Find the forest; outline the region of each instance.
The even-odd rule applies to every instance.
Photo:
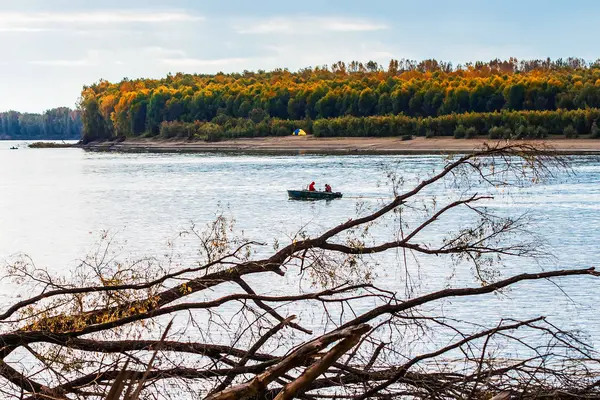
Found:
[[[544,137],[551,135],[598,137],[597,126],[600,104],[600,61],[590,63],[578,58],[521,61],[512,59],[454,65],[436,60],[415,61],[407,60],[391,60],[386,68],[371,60],[364,64],[356,61],[303,69],[296,72],[280,69],[270,72],[262,71],[212,75],[179,73],[160,79],[126,79],[115,84],[102,80],[83,89],[80,104],[83,115],[83,142],[132,137],[180,137],[213,140],[235,137],[287,135],[298,126],[318,136],[454,136],[458,138],[485,135],[500,137]]]
[[[59,140],[76,140],[81,138],[82,134],[82,125],[81,112],[77,110],[72,110],[65,107],[48,110],[42,114],[30,113],[21,113],[14,111],[4,112],[0,113],[0,140],[36,140],[40,139]]]

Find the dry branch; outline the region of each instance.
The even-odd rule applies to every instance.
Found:
[[[549,150],[523,143],[492,146],[451,160],[438,172],[401,193],[395,182],[393,200],[312,237],[302,232],[287,245],[260,259],[253,259],[251,250],[260,243],[229,237],[229,229],[220,217],[203,232],[189,231],[199,242],[199,264],[187,268],[150,270],[140,263],[110,265],[107,247],[77,270],[78,282],[63,281],[24,262],[10,266],[6,275],[31,286],[32,297],[8,306],[0,317],[4,329],[0,336],[0,390],[7,399],[67,399],[116,398],[120,394],[143,398],[205,398],[209,400],[246,399],[358,399],[375,398],[480,399],[515,395],[522,399],[563,398],[596,398],[600,396],[599,356],[578,337],[539,317],[525,321],[490,321],[490,328],[427,315],[440,299],[471,298],[512,288],[526,281],[597,278],[600,274],[592,268],[526,273],[508,277],[483,277],[480,266],[483,258],[538,256],[537,243],[518,240],[528,221],[518,217],[503,219],[490,214],[481,205],[491,200],[497,185],[518,185],[542,179],[567,164]],[[367,281],[373,268],[370,258],[398,250],[406,255],[385,268],[406,269],[406,256],[434,255],[442,258],[459,257],[474,265],[479,286],[446,289],[418,295],[381,290]],[[313,275],[325,288],[291,291],[284,294],[263,294],[250,284],[252,276],[271,281],[275,288],[290,271]],[[423,207],[423,193],[439,184],[458,185],[457,198]],[[329,326],[314,333],[305,327],[310,321],[294,322],[283,310],[285,306],[299,315],[305,308],[323,315]],[[438,332],[451,332],[457,339],[437,345],[435,351],[412,354],[410,349],[420,344],[414,334],[435,336]],[[477,218],[473,225],[455,233],[439,222],[459,209]],[[523,359],[509,360],[493,356],[488,350],[502,341],[532,353]],[[400,227],[396,235],[380,241],[369,235],[370,229],[378,224]],[[155,335],[166,316],[187,320],[158,339]],[[424,240],[428,232],[441,229],[449,235],[443,242],[431,244]],[[451,362],[457,351],[465,357],[458,364]],[[233,315],[222,312],[224,306],[236,310]],[[418,215],[409,224],[406,213]]]

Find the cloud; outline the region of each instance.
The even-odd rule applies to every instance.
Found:
[[[149,46],[142,49],[143,52],[152,57],[165,58],[170,58],[175,57],[184,58],[188,57],[187,53],[180,49],[173,49],[157,46]]]
[[[26,33],[34,33],[47,32],[54,31],[57,29],[47,28],[43,28],[21,27],[8,27],[0,26],[0,32]]]
[[[384,30],[390,28],[385,24],[364,19],[332,17],[273,17],[265,20],[239,23],[234,26],[236,32],[242,34],[268,34],[277,33],[295,35],[305,35],[316,34],[324,32],[364,32]]]
[[[397,57],[397,55],[391,52],[387,51],[373,51],[368,53],[368,58],[370,59],[374,59],[379,60],[381,59],[390,60],[396,57]]]
[[[375,61],[386,66],[391,58],[398,58],[397,54],[405,54],[405,52],[391,47],[387,44],[375,41],[359,41],[350,43],[346,40],[338,39],[339,40],[317,42],[312,40],[297,41],[263,46],[267,53],[262,59],[262,62],[270,64],[268,68],[273,68],[285,66],[293,70],[300,68],[334,63],[338,61],[349,62],[353,60],[364,62],[371,60]]]
[[[37,60],[29,61],[28,64],[33,65],[53,67],[83,67],[97,65],[100,58],[100,52],[96,50],[91,50],[87,52],[86,57],[79,59],[65,59],[43,60]]]
[[[422,54],[418,58],[422,59],[436,56],[439,59],[452,60],[455,64],[468,62],[493,60],[497,58],[504,59],[515,57],[519,59],[528,58],[545,58],[545,55],[539,53],[536,49],[525,44],[489,45],[485,45],[462,43],[452,43],[444,45],[444,48],[434,52],[434,49],[428,48],[424,45],[420,48],[428,53]]]
[[[59,67],[77,67],[93,65],[89,60],[85,59],[81,59],[79,60],[42,60],[30,61],[29,64],[34,65],[48,66]]]
[[[233,58],[211,59],[185,58],[167,58],[160,60],[163,64],[174,67],[225,67],[237,65],[244,64],[252,60],[248,58]]]
[[[92,11],[84,13],[76,12],[45,12],[35,13],[13,12],[0,12],[0,31],[23,32],[40,32],[57,28],[62,30],[66,29],[65,25],[83,27],[87,28],[100,25],[113,25],[118,24],[141,23],[147,24],[195,22],[205,20],[202,16],[181,11],[159,12],[151,12],[139,10],[123,10],[121,11]]]

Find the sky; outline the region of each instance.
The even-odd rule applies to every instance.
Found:
[[[291,70],[343,61],[376,61],[386,66],[391,58],[436,59],[456,63],[514,57],[521,59],[581,57],[591,61],[600,58],[600,25],[596,22],[600,11],[600,2],[596,0],[451,0],[343,0],[253,0],[104,0],[99,2],[86,0],[0,0],[0,111],[40,112],[60,105],[74,108],[83,87],[99,80],[119,81],[123,78],[160,78],[171,72],[199,73],[236,72],[247,70],[286,68]]]

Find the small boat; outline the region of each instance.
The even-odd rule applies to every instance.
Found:
[[[15,146],[9,148],[12,150],[15,150],[19,148],[17,147],[13,147]]]
[[[305,190],[287,190],[290,200],[330,200],[342,198],[342,193],[338,192],[311,191]]]

